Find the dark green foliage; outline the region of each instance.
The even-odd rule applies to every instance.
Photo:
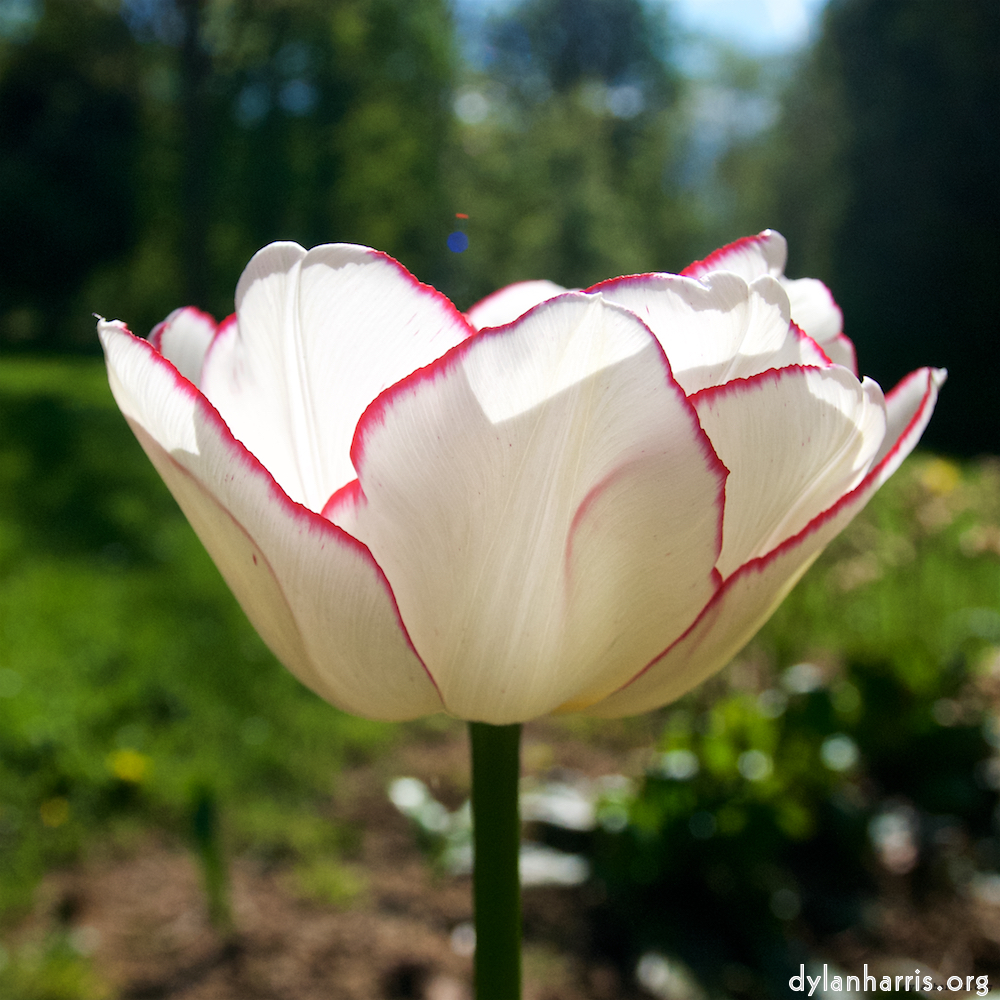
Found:
[[[139,99],[130,68],[128,32],[118,18],[95,8],[85,20],[75,16],[82,5],[74,0],[49,0],[43,28],[29,45],[0,47],[0,233],[0,316],[8,312],[6,339],[51,339],[62,334],[72,298],[96,267],[122,259],[138,240],[136,175],[140,125]]]
[[[444,203],[438,164],[448,133],[447,89],[451,73],[450,29],[443,3],[415,4],[389,0],[361,0],[332,7],[327,3],[250,4],[218,69],[219,113],[231,122],[219,126],[221,147],[211,163],[215,176],[214,212],[219,230],[243,231],[244,241],[225,262],[230,276],[241,269],[250,252],[279,235],[310,246],[329,241],[361,242],[391,253],[428,279],[443,249]]]
[[[1000,167],[1000,6],[991,0],[960,0],[944,5],[931,0],[839,0],[828,7],[821,39],[788,94],[784,119],[773,146],[774,196],[768,221],[790,238],[794,274],[816,274],[834,287],[865,370],[888,388],[913,367],[929,363],[949,368],[952,380],[926,437],[927,444],[966,454],[1000,451],[1000,422],[995,389],[1000,380],[1000,362],[994,343],[1000,299],[996,277],[1000,265],[1000,186],[996,181]]]
[[[683,743],[703,761],[701,773],[691,781],[676,781],[652,771],[623,834],[602,833],[593,850],[608,896],[595,928],[595,939],[626,967],[648,948],[681,956],[708,987],[726,987],[734,969],[754,970],[757,987],[777,996],[800,961],[810,958],[810,942],[864,926],[866,909],[875,901],[881,879],[868,834],[877,817],[897,806],[913,811],[923,860],[909,878],[926,903],[937,892],[955,891],[945,869],[955,863],[956,841],[991,842],[996,793],[976,782],[977,769],[991,754],[980,724],[943,727],[932,718],[933,694],[952,693],[947,678],[922,697],[914,697],[889,666],[858,663],[846,669],[834,688],[791,697],[787,711],[774,723],[761,723],[755,703],[744,697],[724,698],[709,709],[702,698],[691,732],[684,737],[669,723],[665,746]],[[842,774],[823,764],[823,741],[846,737],[859,749],[861,763]],[[760,781],[748,781],[736,767],[740,753],[763,747],[773,763],[773,773]],[[835,706],[849,684],[860,703],[854,722]]]
[[[197,304],[221,317],[232,311],[234,282],[248,259],[263,244],[282,237],[309,245],[340,240],[377,246],[431,281],[441,272],[448,218],[440,161],[450,133],[448,96],[452,73],[451,27],[445,0],[351,0],[333,5],[317,0],[284,3],[208,0],[108,3],[96,0],[45,0],[38,23],[0,44],[0,223],[6,235],[0,254],[0,344],[10,347],[97,350],[91,312],[121,317],[142,334],[180,304]]]

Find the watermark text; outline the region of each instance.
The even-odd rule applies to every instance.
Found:
[[[800,971],[789,979],[789,988],[794,992],[803,993],[811,997],[816,993],[903,992],[935,992],[944,991],[973,993],[982,998],[989,993],[989,977],[985,975],[951,976],[942,983],[935,980],[933,976],[915,968],[912,974],[880,975],[870,974],[866,963],[860,975],[846,975],[837,970],[831,973],[825,963],[821,974],[811,975],[807,973],[804,965],[800,965]]]

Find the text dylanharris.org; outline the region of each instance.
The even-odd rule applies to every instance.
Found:
[[[986,996],[989,992],[989,980],[987,975],[961,977],[956,975],[949,977],[943,984],[936,982],[931,975],[922,973],[918,967],[911,975],[877,976],[870,974],[866,963],[861,975],[830,974],[825,963],[821,975],[806,975],[805,965],[800,965],[800,972],[789,979],[789,988],[795,992],[804,992],[810,997],[821,987],[821,993],[840,992],[850,993],[865,992],[933,992],[946,990],[954,992],[963,991],[970,993],[974,988],[978,997]]]

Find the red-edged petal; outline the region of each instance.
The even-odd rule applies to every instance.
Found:
[[[587,290],[634,312],[652,330],[669,358],[673,374],[688,394],[735,379],[744,378],[770,369],[796,365],[828,366],[830,362],[822,350],[790,321],[788,298],[777,281],[766,276],[749,283],[733,273],[713,272],[700,280],[668,274],[652,274],[612,279]]]
[[[152,330],[148,339],[151,344],[176,367],[180,374],[197,386],[200,381],[204,357],[216,333],[217,325],[213,317],[194,307],[185,307],[176,310]]]
[[[356,424],[366,406],[386,387],[435,359],[473,331],[447,299],[418,281],[393,259],[367,248],[343,244],[322,245],[307,252],[296,244],[284,243],[266,247],[253,257],[236,287],[237,324],[215,339],[205,361],[201,387],[236,436],[263,464],[291,498],[318,512],[331,493],[355,477],[348,453]]]
[[[730,474],[726,487],[723,547],[717,566],[724,579],[749,560],[760,557],[803,529],[813,518],[855,488],[869,470],[886,434],[886,409],[881,388],[868,378],[862,384],[842,366],[823,368],[796,367],[773,371],[705,390],[692,398],[702,425]]]
[[[673,701],[725,665],[751,639],[826,546],[849,523],[916,444],[934,408],[938,390],[946,375],[945,371],[925,368],[908,375],[886,398],[890,432],[874,466],[857,488],[815,518],[800,532],[767,555],[744,564],[724,584],[686,634],[628,684],[607,699],[589,709],[587,713],[609,718],[641,713]]]
[[[812,278],[793,279],[782,278],[782,284],[788,295],[794,320],[819,343],[824,346],[843,332],[843,316],[830,291],[823,282]]]
[[[869,476],[874,479],[876,488],[888,479],[916,445],[932,414],[940,388],[947,379],[947,370],[926,367],[914,371],[902,379],[886,396],[886,405],[888,422],[886,436],[875,460],[876,464]]]
[[[682,275],[699,278],[715,271],[727,271],[741,276],[749,283],[764,275],[777,277],[783,274],[787,258],[787,242],[781,234],[771,230],[765,230],[756,235],[742,238],[714,251],[705,259],[694,262],[681,271]]]
[[[704,259],[688,266],[680,273],[693,277],[703,277],[715,271],[728,271],[739,275],[749,283],[764,275],[778,279],[789,296],[792,319],[807,335],[815,340],[833,362],[849,368],[858,375],[857,363],[853,345],[843,334],[842,313],[828,288],[816,279],[808,278],[791,280],[784,276],[787,254],[787,243],[782,235],[770,229],[757,235],[740,239],[714,252]]]
[[[363,416],[353,450],[361,488],[343,491],[329,509],[330,516],[369,546],[391,582],[410,634],[437,683],[449,712],[497,724],[530,719],[570,700],[590,702],[612,690],[685,629],[719,584],[713,568],[719,547],[724,473],[655,339],[635,316],[594,296],[570,293],[538,306],[513,325],[472,338],[432,366],[388,390]]]
[[[544,301],[564,292],[565,288],[547,280],[535,280],[516,283],[502,288],[483,299],[470,308],[466,314],[467,321],[477,329],[501,326],[512,322],[530,309]]]
[[[132,336],[121,324],[101,321],[99,330],[106,355],[110,382],[115,398],[138,438],[260,635],[291,672],[329,702],[355,714],[390,720],[412,718],[442,709],[435,686],[409,641],[384,574],[363,545],[326,520],[288,499],[261,464],[233,437],[215,409],[146,342]]]

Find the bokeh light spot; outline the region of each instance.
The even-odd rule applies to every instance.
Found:
[[[137,783],[141,782],[147,773],[150,762],[148,757],[131,748],[124,748],[116,751],[108,757],[108,766],[117,779],[124,782]]]

